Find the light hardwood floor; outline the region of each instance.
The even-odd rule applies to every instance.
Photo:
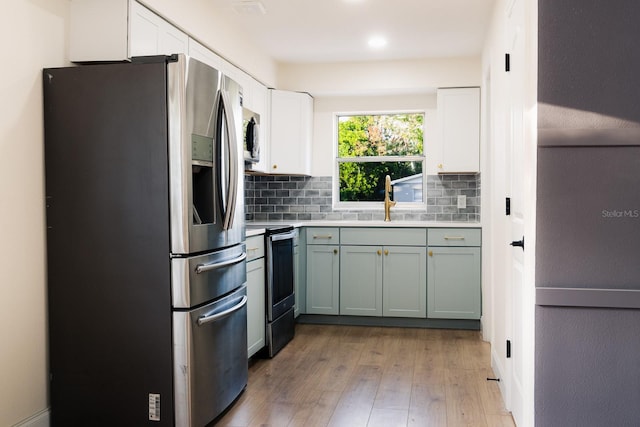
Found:
[[[494,376],[490,366],[489,344],[482,341],[478,331],[314,325],[297,325],[295,338],[272,360],[256,360],[250,365],[248,387],[233,406],[215,425],[234,427],[263,426],[340,426],[351,427],[436,426],[484,426],[489,427],[514,426],[512,418],[505,409],[496,383],[486,379]]]

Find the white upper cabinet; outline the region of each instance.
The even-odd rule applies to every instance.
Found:
[[[193,58],[206,64],[224,73],[228,65],[228,63],[221,57],[206,47],[195,40],[189,37],[188,42],[188,55]]]
[[[187,53],[188,49],[188,35],[175,27],[148,9],[133,0],[72,0],[71,5],[70,44],[70,58],[72,62],[105,61],[119,61],[128,59],[134,56]]]
[[[130,57],[156,54],[161,55],[167,55],[188,52],[188,38],[187,34],[179,30],[157,15],[135,1],[130,3],[130,20],[129,55]]]
[[[478,173],[480,169],[480,88],[476,87],[468,88],[440,88],[437,92],[437,105],[440,142],[440,159],[437,165],[437,173]]]
[[[311,148],[313,121],[313,99],[310,94],[278,90],[270,90],[271,98],[271,130],[269,142],[269,173],[297,175],[311,175]]]

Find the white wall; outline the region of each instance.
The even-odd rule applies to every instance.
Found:
[[[394,61],[380,62],[327,63],[313,64],[280,64],[278,70],[278,89],[308,92],[315,96],[338,95],[387,94],[412,93],[430,91],[440,87],[481,86],[481,65],[480,58],[451,58],[447,59]]]
[[[436,146],[435,141],[437,135],[435,131],[437,123],[436,112],[436,93],[423,93],[421,94],[388,95],[354,96],[340,96],[318,97],[314,98],[314,125],[312,159],[312,176],[331,176],[333,172],[335,153],[335,113],[362,112],[388,112],[425,111],[425,137],[424,144],[427,157],[426,173],[435,173],[436,169],[434,158]]]
[[[374,62],[291,64],[280,64],[278,68],[278,89],[308,92],[314,96],[314,119],[312,176],[331,176],[333,172],[335,122],[334,113],[357,112],[425,111],[425,152],[427,156],[426,170],[428,174],[437,172],[435,159],[440,156],[436,130],[437,123],[435,90],[440,87],[482,86],[481,58],[449,58],[445,59]]]
[[[0,338],[0,426],[12,425],[46,409],[48,405],[47,396],[45,235],[44,206],[42,94],[41,74],[43,66],[64,66],[67,56],[68,0],[0,0],[0,6],[6,21],[0,27],[1,50],[4,56],[0,82],[0,237]]]

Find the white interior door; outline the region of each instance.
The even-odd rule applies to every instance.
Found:
[[[530,146],[532,139],[527,137],[530,127],[527,121],[530,117],[528,108],[530,96],[529,92],[531,77],[529,73],[531,66],[527,56],[528,48],[526,10],[527,2],[523,0],[513,0],[509,2],[507,32],[508,51],[510,56],[510,70],[507,74],[508,102],[507,134],[509,149],[507,153],[507,161],[509,170],[507,187],[511,201],[511,212],[508,225],[513,247],[509,251],[507,284],[509,291],[510,308],[507,312],[507,333],[510,344],[510,356],[507,360],[508,379],[510,380],[508,402],[515,421],[520,426],[533,425],[533,340],[533,302],[532,298],[533,274],[532,256],[535,226],[531,226],[533,220],[535,207],[535,197],[531,190],[531,181],[535,182],[535,148],[532,160]]]

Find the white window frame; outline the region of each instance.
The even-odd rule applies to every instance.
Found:
[[[347,202],[340,201],[339,176],[339,164],[343,162],[411,162],[413,161],[422,163],[422,187],[423,193],[422,202],[398,202],[393,209],[414,210],[426,210],[427,206],[427,185],[425,145],[425,128],[427,115],[424,110],[400,110],[394,111],[385,110],[383,111],[359,111],[337,112],[333,112],[333,175],[332,208],[335,210],[367,210],[380,211],[384,210],[384,202],[355,202],[351,201]],[[384,156],[348,157],[338,158],[338,135],[339,117],[344,116],[373,115],[397,115],[399,114],[421,114],[424,116],[423,125],[423,152],[421,156]]]

